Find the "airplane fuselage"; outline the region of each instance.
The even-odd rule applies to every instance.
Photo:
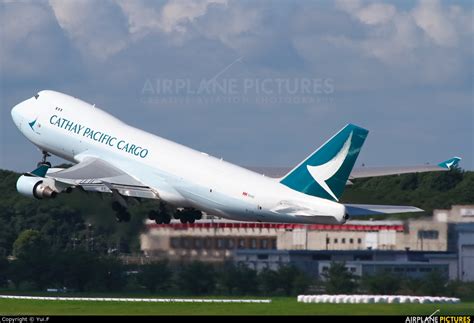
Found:
[[[160,199],[176,207],[192,207],[210,214],[238,220],[249,221],[298,223],[345,223],[345,206],[339,203],[302,193],[283,185],[276,179],[259,174],[225,161],[165,139],[128,125],[104,111],[76,98],[53,91],[41,91],[38,95],[19,104],[12,110],[12,117],[19,130],[37,147],[74,163],[79,163],[90,156],[104,160],[127,173],[156,192]],[[293,214],[294,205],[311,211],[304,214]]]

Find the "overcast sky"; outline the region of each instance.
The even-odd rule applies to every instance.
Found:
[[[435,163],[456,155],[463,158],[461,167],[474,170],[473,19],[472,2],[404,1],[395,3],[364,1],[243,1],[220,0],[187,1],[3,1],[0,6],[0,63],[1,69],[0,168],[27,171],[34,168],[41,154],[16,130],[9,113],[14,105],[43,89],[62,91],[95,104],[134,126],[238,164],[261,166],[291,166],[299,162],[347,123],[353,123],[369,129],[370,133],[357,163],[375,166]]]

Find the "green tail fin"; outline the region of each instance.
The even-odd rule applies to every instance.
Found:
[[[348,179],[363,144],[368,134],[368,130],[359,127],[352,124],[348,124],[335,135],[291,171],[281,179],[281,183],[295,190],[306,194],[331,200],[338,201],[344,190]]]

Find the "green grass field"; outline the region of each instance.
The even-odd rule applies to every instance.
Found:
[[[474,302],[455,304],[312,304],[298,303],[295,298],[272,298],[272,303],[266,304],[180,303],[152,303],[130,302],[102,302],[80,301],[56,301],[0,299],[0,314],[7,315],[120,315],[319,315],[429,315],[439,309],[437,315],[454,314],[467,314],[474,315]]]

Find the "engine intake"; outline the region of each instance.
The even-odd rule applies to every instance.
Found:
[[[37,199],[42,199],[55,198],[58,193],[49,186],[44,183],[44,179],[36,177],[32,177],[23,175],[17,180],[17,191],[21,194],[28,197],[33,197]]]

